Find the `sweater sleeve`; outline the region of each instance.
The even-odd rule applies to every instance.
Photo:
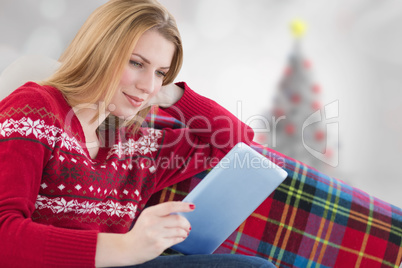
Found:
[[[254,134],[253,130],[242,122],[235,116],[214,101],[202,96],[191,89],[187,84],[182,82],[176,84],[184,89],[184,94],[180,100],[174,105],[163,110],[185,124],[188,128],[180,129],[165,129],[160,152],[157,158],[159,169],[160,171],[158,175],[160,182],[156,190],[157,191],[199,173],[216,165],[222,157],[234,147],[237,143],[242,142],[249,144],[252,142]]]
[[[54,130],[57,116],[51,112],[51,101],[43,97],[43,95],[34,90],[18,90],[0,102],[0,217],[0,262],[2,267],[94,267],[97,232],[65,229],[34,223],[31,217],[35,209],[35,203],[41,184],[42,172],[51,155],[53,148],[52,140],[46,139],[46,133]]]

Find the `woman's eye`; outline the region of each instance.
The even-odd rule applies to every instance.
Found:
[[[156,74],[158,77],[166,77],[166,73],[161,71],[157,71]]]
[[[134,66],[135,67],[142,67],[142,64],[138,62],[131,60],[130,59],[130,64]]]

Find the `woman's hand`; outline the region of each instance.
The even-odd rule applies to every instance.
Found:
[[[167,108],[171,106],[177,102],[183,96],[184,92],[184,90],[180,87],[172,83],[173,84],[166,85],[161,87],[160,91],[153,97],[148,101],[148,106],[157,105],[163,108]]]
[[[165,250],[170,247],[185,240],[191,230],[190,223],[184,217],[173,213],[182,212],[190,212],[194,210],[194,205],[182,202],[166,202],[147,208],[142,212],[133,228],[127,234],[105,233],[99,233],[98,237],[95,261],[96,267],[124,266],[141,264],[157,257]]]
[[[194,208],[192,204],[180,202],[165,202],[145,209],[140,215],[136,223],[131,231],[125,235],[125,240],[133,257],[135,256],[135,263],[143,263],[159,256],[163,251],[172,246],[185,240],[190,232],[191,228],[190,224],[187,219],[182,216],[171,213],[184,212],[191,212]]]

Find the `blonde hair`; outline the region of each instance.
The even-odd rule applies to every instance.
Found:
[[[163,85],[172,83],[181,69],[183,58],[183,52],[181,38],[174,18],[157,0],[111,0],[110,1],[96,9],[89,17],[60,58],[61,66],[49,79],[42,83],[50,85],[60,90],[72,107],[79,104],[104,102],[105,107],[108,107],[117,88],[124,69],[140,37],[147,31],[152,29],[158,31],[162,36],[175,45],[175,52],[169,71],[164,79]],[[134,132],[139,128],[150,108],[147,108],[139,112],[137,116],[128,123]]]

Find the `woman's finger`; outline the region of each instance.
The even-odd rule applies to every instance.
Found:
[[[173,201],[171,202],[167,202],[156,205],[148,208],[148,212],[160,217],[168,216],[174,213],[183,212],[190,212],[194,210],[195,209],[195,205],[190,203]]]
[[[184,217],[180,215],[176,214],[170,214],[170,215],[162,217],[163,225],[164,227],[169,228],[173,228],[177,227],[185,229],[187,231],[189,231],[191,226],[188,220]]]
[[[164,233],[163,238],[167,239],[178,238],[187,238],[188,234],[189,236],[189,231],[187,231],[182,228],[166,228]]]

